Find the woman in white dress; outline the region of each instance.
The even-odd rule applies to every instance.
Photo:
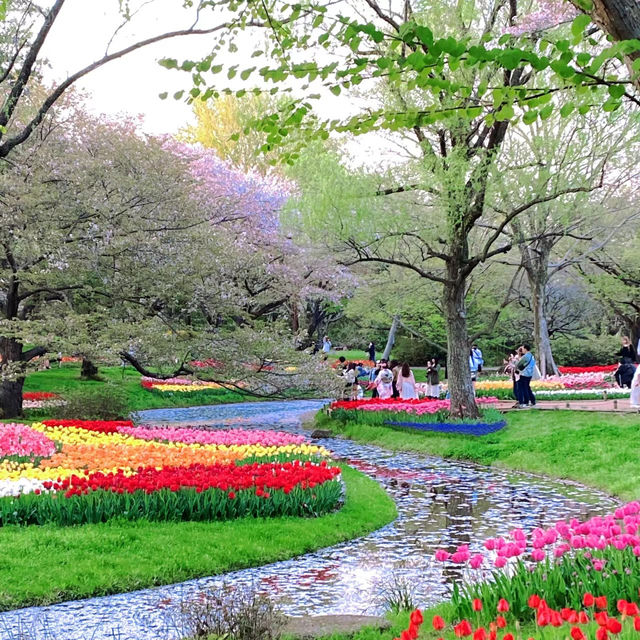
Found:
[[[630,403],[632,408],[636,408],[640,409],[640,364],[636,369],[631,384],[631,388]]]
[[[400,398],[404,400],[411,399],[415,399],[418,397],[414,375],[407,362],[403,363],[397,379],[397,387],[400,394]]]

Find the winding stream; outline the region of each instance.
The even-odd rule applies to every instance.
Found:
[[[585,517],[610,510],[615,501],[600,493],[575,485],[411,453],[397,453],[340,439],[319,440],[339,458],[377,479],[395,499],[399,513],[397,521],[365,537],[290,560],[260,567],[153,589],[38,608],[28,608],[0,614],[0,639],[5,640],[166,640],[181,637],[179,625],[169,613],[181,601],[197,597],[204,590],[217,585],[253,586],[269,594],[284,612],[291,615],[345,613],[379,613],[383,608],[379,593],[396,578],[412,585],[415,601],[423,608],[446,598],[453,581],[461,577],[462,570],[433,562],[433,550],[440,547],[450,548],[522,527],[526,530],[553,523],[561,518]],[[266,428],[302,432],[301,416],[322,406],[319,401],[292,401],[284,402],[253,403],[142,412],[137,419],[144,423],[188,423],[197,428]]]

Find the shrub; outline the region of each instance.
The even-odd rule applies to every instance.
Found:
[[[54,412],[55,416],[62,419],[96,419],[107,420],[122,419],[128,415],[128,401],[126,392],[120,385],[106,383],[99,386],[93,385],[64,393],[66,404],[56,408]]]
[[[187,637],[196,639],[212,637],[217,638],[231,638],[235,640],[277,640],[286,618],[278,612],[268,597],[257,593],[253,588],[243,589],[233,589],[223,585],[222,587],[199,594],[197,598],[182,602],[168,611],[167,616],[181,637]]]

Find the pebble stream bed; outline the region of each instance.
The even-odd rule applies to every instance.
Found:
[[[577,485],[411,453],[397,453],[340,439],[318,440],[336,456],[378,480],[395,500],[400,514],[395,522],[364,537],[283,562],[163,587],[48,606],[21,609],[0,614],[0,639],[7,640],[173,640],[184,635],[175,612],[180,603],[197,597],[205,590],[225,584],[234,587],[251,587],[268,594],[287,615],[305,615],[381,613],[384,607],[380,595],[395,579],[411,585],[416,603],[425,608],[446,598],[454,581],[463,577],[463,569],[434,562],[433,550],[473,542],[520,527],[528,531],[569,517],[583,518],[610,510],[616,502],[607,496]],[[253,403],[141,412],[136,420],[147,424],[174,423],[190,424],[197,428],[266,428],[303,433],[302,416],[323,406],[319,401]]]

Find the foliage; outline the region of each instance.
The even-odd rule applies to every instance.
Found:
[[[231,589],[223,585],[219,589],[206,591],[196,599],[184,601],[166,613],[182,637],[193,639],[210,637],[221,638],[229,637],[235,640],[277,640],[284,625],[285,619],[276,609],[267,596],[258,593],[253,589]]]
[[[348,467],[341,466],[346,488],[345,505],[338,511],[313,519],[283,517],[265,520],[250,518],[226,522],[167,522],[161,523],[112,521],[104,524],[64,528],[47,525],[27,528],[9,527],[3,529],[4,560],[7,572],[0,595],[0,606],[3,610],[134,590],[149,586],[174,583],[197,577],[208,576],[285,559],[361,535],[385,525],[397,516],[393,501],[375,481]],[[40,569],[36,577],[33,572],[34,562]]]
[[[64,394],[65,403],[55,408],[51,411],[56,417],[66,419],[96,419],[113,420],[125,418],[128,414],[128,399],[125,391],[122,386],[112,382],[108,382],[100,385],[100,392],[96,393],[95,387],[85,388],[77,388]]]

